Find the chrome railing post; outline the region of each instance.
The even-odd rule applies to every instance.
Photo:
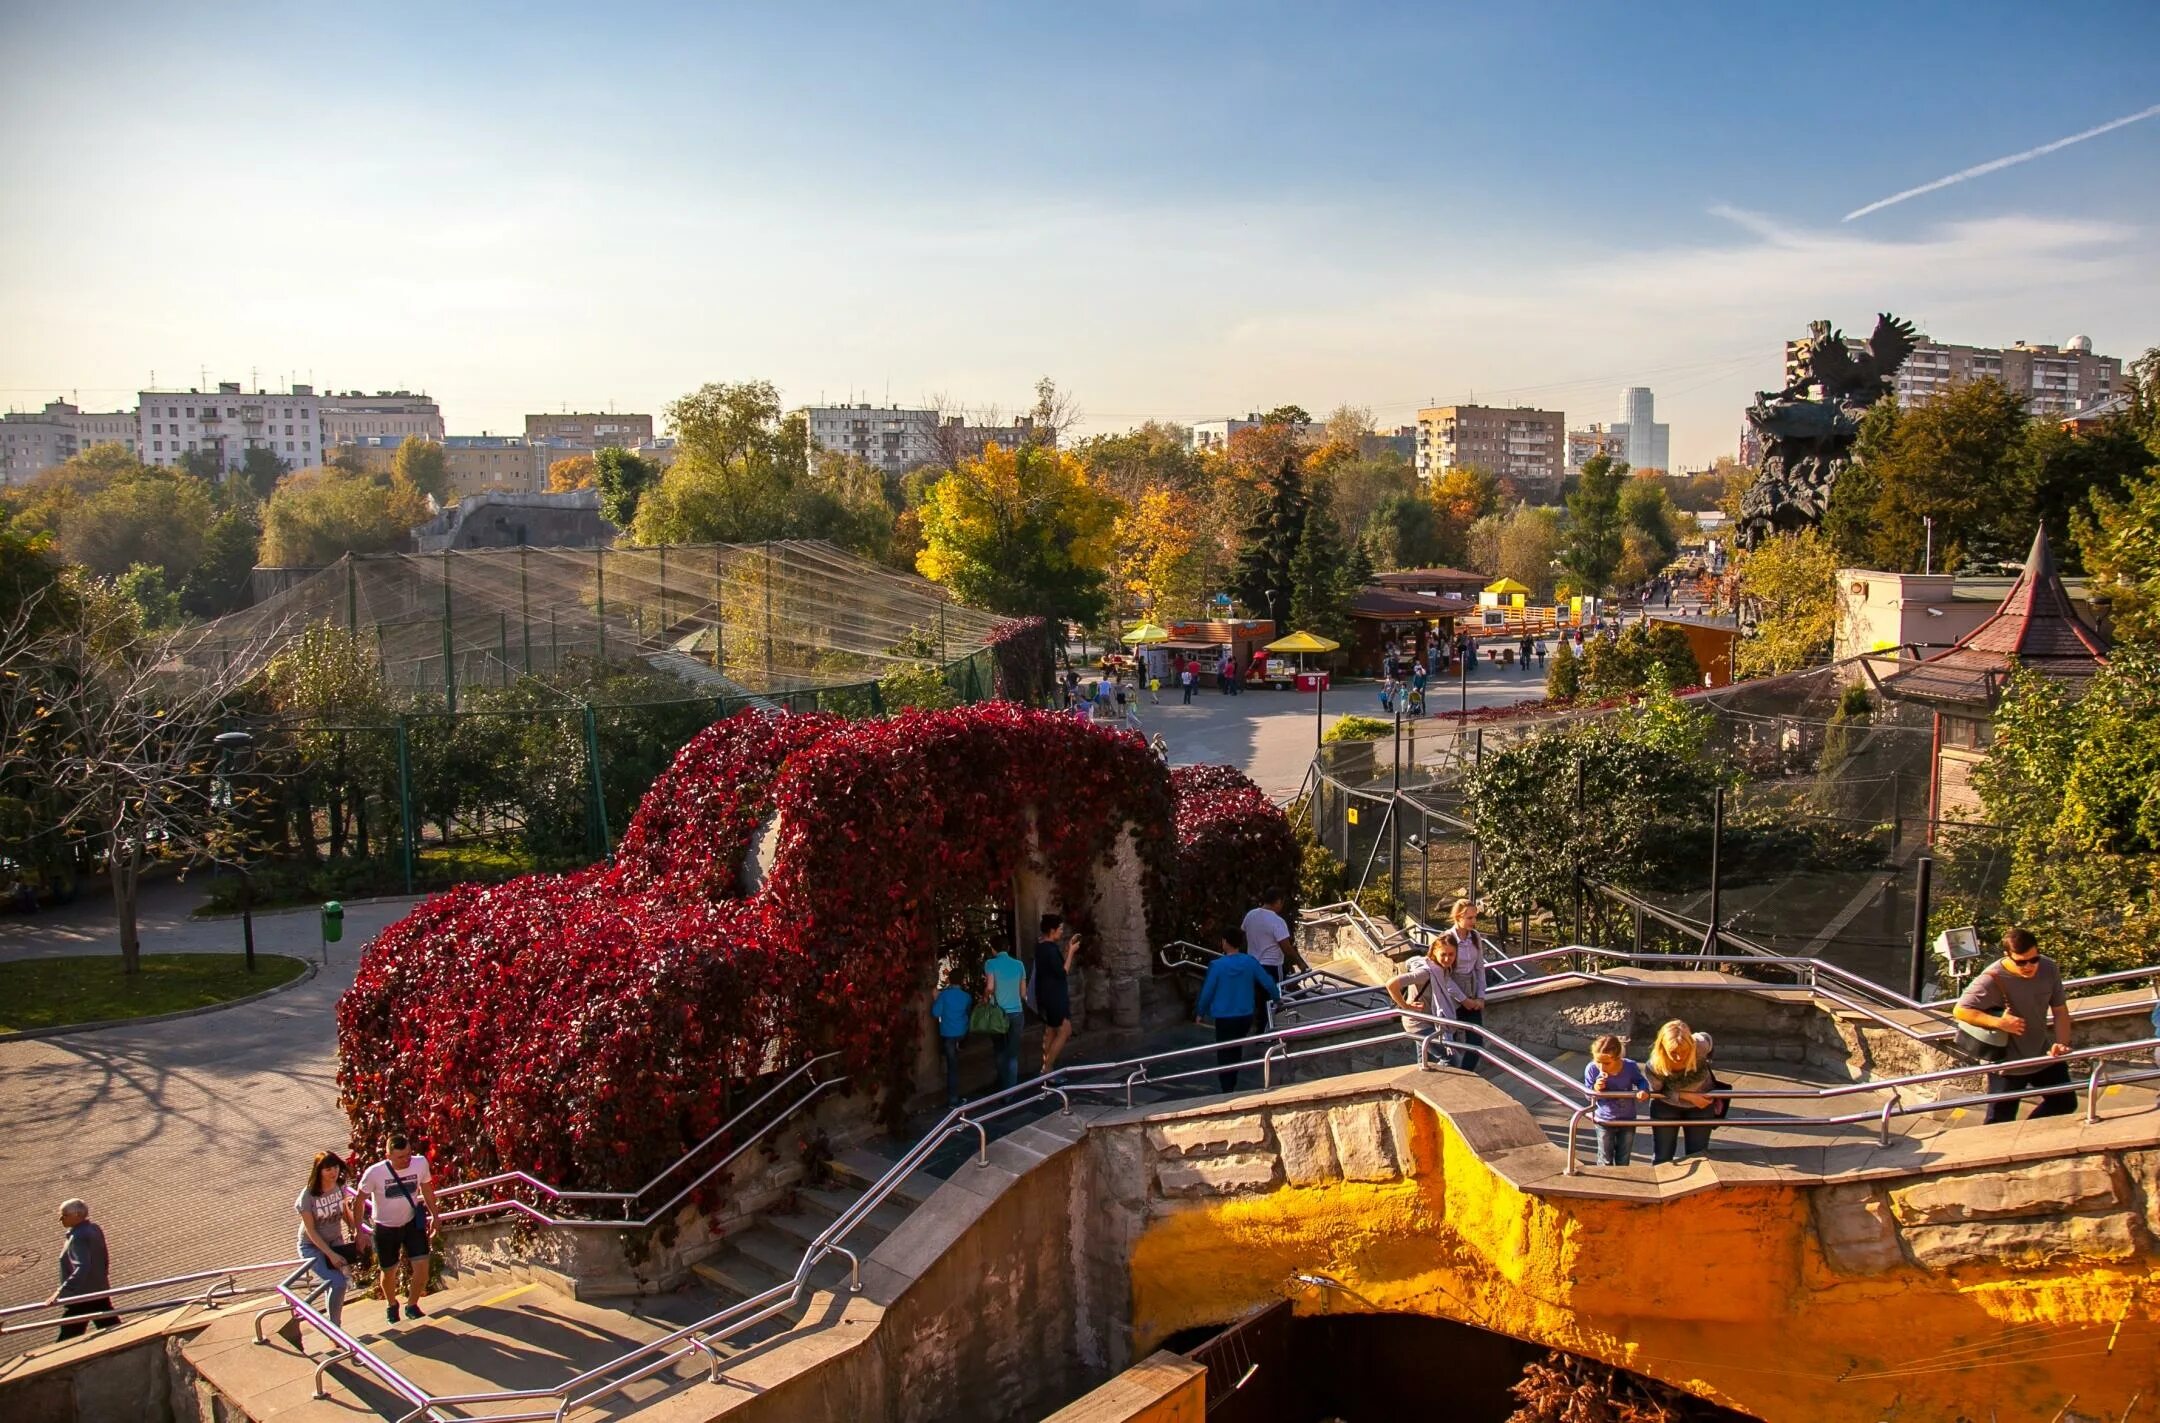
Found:
[[[1127,1076],[1124,1083],[1125,1091],[1125,1105],[1129,1110],[1134,1104],[1134,1089],[1137,1084],[1147,1080],[1146,1068],[1143,1066]]]
[[[1563,1174],[1569,1176],[1577,1174],[1578,1163],[1577,1136],[1579,1125],[1585,1112],[1591,1110],[1591,1104],[1586,1104],[1572,1111],[1569,1121],[1566,1140],[1566,1160]]]
[[[2088,1079],[2087,1094],[2086,1125],[2096,1124],[2098,1120],[2099,1096],[2099,1088],[2105,1077],[2106,1060],[2102,1058],[2095,1058]]]
[[[1881,1112],[1879,1127],[1879,1145],[1886,1148],[1890,1143],[1890,1120],[1893,1114],[1901,1105],[1900,1093],[1893,1086],[1889,1091]]]

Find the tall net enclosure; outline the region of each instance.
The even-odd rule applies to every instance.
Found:
[[[1904,985],[1910,973],[1916,928],[1924,939],[1919,861],[1929,859],[1927,918],[1983,922],[2000,917],[2009,846],[1997,828],[1937,805],[1933,787],[1936,727],[1927,708],[1881,696],[1856,660],[1684,698],[1703,717],[1704,756],[1724,769],[1723,810],[1710,795],[1655,828],[1665,852],[1654,876],[1621,890],[1611,886],[1601,865],[1585,865],[1579,939],[1614,947],[1695,952],[1714,916],[1725,933],[1775,954],[1823,958],[1887,984]],[[1376,742],[1323,747],[1311,806],[1317,837],[1346,861],[1353,884],[1390,883],[1403,909],[1428,923],[1442,923],[1454,896],[1478,893],[1479,837],[1464,792],[1481,761],[1590,718],[1624,713],[1608,710],[1461,727],[1428,721]],[[1543,911],[1534,927],[1537,943],[1577,939],[1577,908],[1572,901]],[[1548,794],[1565,798],[1571,787],[1555,783]]]
[[[455,696],[460,688],[507,685],[517,677],[546,677],[572,660],[610,661],[635,657],[715,695],[780,695],[873,682],[900,667],[948,667],[988,648],[998,617],[954,603],[935,583],[863,560],[821,540],[584,549],[518,547],[346,558],[263,602],[207,624],[176,644],[183,666],[201,668],[270,656],[309,627],[326,622],[373,643],[387,687]]]

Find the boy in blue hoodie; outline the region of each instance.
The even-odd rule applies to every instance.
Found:
[[[933,999],[930,1011],[938,1025],[946,1071],[948,1108],[960,1105],[959,1072],[961,1047],[968,1033],[972,1003],[972,996],[956,982],[952,971],[948,968],[943,975],[943,985]]]
[[[1598,1164],[1602,1166],[1627,1166],[1630,1162],[1639,1103],[1650,1099],[1650,1084],[1639,1063],[1624,1057],[1622,1039],[1609,1034],[1598,1037],[1592,1044],[1592,1059],[1584,1073],[1584,1088],[1591,1093],[1631,1094],[1623,1097],[1597,1097],[1593,1113],[1598,1137]]]

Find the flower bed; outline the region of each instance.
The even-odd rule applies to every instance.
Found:
[[[415,1135],[450,1179],[516,1167],[561,1185],[618,1190],[638,1186],[727,1117],[726,1088],[834,1048],[858,1083],[879,1085],[888,1113],[900,1104],[925,1022],[922,998],[938,947],[940,908],[1004,898],[1031,837],[1058,904],[1083,919],[1090,876],[1112,858],[1120,826],[1132,824],[1150,924],[1163,926],[1171,899],[1217,912],[1240,911],[1263,879],[1293,873],[1269,861],[1291,842],[1281,816],[1242,775],[1212,768],[1168,774],[1138,736],[1097,731],[1065,717],[996,702],[864,721],[742,713],[701,732],[652,786],[612,862],[563,876],[533,875],[494,888],[462,887],[427,901],[372,943],[339,1010],[339,1080],[358,1146],[371,1152],[394,1125]],[[782,816],[774,860],[756,892],[741,889],[741,865],[773,812]]]

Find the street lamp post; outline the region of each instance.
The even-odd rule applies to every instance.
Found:
[[[220,777],[224,784],[225,807],[230,818],[234,815],[235,807],[231,776],[231,762],[234,755],[250,749],[253,739],[250,733],[236,730],[218,734],[214,739],[220,750]],[[241,908],[243,923],[245,969],[250,973],[256,972],[255,945],[252,924],[252,879],[244,859],[236,854],[233,862],[241,877]]]

